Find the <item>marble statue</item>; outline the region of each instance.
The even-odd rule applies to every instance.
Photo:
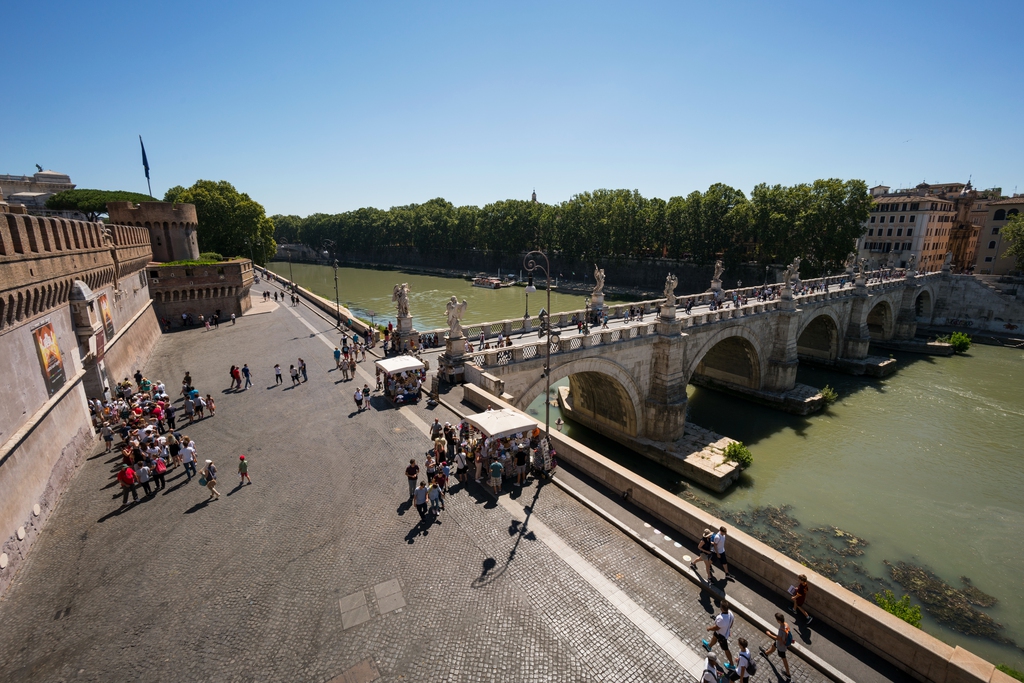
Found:
[[[906,269],[909,273],[915,269],[916,259],[917,258],[916,254],[911,254],[907,264]]]
[[[593,296],[603,295],[603,288],[605,281],[605,271],[601,269],[595,264],[594,278],[596,283],[592,293]]]
[[[409,285],[405,283],[394,285],[392,300],[396,305],[398,317],[401,318],[410,317],[408,296],[409,294]]]
[[[664,295],[666,299],[666,306],[673,307],[676,305],[676,298],[674,291],[678,283],[678,278],[672,274],[670,272],[666,279],[664,291]]]
[[[783,284],[784,288],[790,288],[792,279],[798,276],[799,272],[799,268],[801,261],[800,257],[795,257],[792,263],[785,269],[783,276]]]
[[[946,267],[950,266],[952,258],[952,252],[947,252],[944,259],[943,266]]]
[[[852,270],[856,263],[857,258],[855,253],[851,251],[848,255],[844,265],[847,270]]]
[[[463,337],[463,331],[461,325],[461,320],[469,304],[465,299],[460,303],[455,295],[452,295],[446,306],[447,320],[449,327],[449,339],[455,339]]]
[[[719,259],[720,260],[716,260],[714,267],[714,272],[713,281],[720,281],[724,270],[723,262]]]

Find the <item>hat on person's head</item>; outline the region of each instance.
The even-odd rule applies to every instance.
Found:
[[[127,469],[128,467],[128,465],[126,464],[122,464],[122,469]]]
[[[211,464],[212,462],[212,460],[208,459],[204,462],[206,462],[206,464]]]
[[[240,455],[239,458],[240,460],[244,460],[245,458],[245,456],[244,455]]]
[[[711,532],[709,529],[705,529],[702,536],[705,538],[711,536]]]
[[[714,661],[717,662],[717,655],[713,652],[708,652],[706,656],[708,660]]]

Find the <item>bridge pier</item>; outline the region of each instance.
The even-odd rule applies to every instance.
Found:
[[[653,343],[651,362],[649,390],[642,409],[644,426],[643,436],[654,441],[673,442],[683,437],[685,429],[687,400],[686,389],[688,379],[685,375],[685,364],[686,336],[681,334],[682,324],[674,317],[670,320],[660,319],[657,325],[657,334]]]

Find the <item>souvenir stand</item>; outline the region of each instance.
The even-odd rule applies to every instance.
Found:
[[[384,374],[383,383],[385,397],[396,406],[416,403],[420,398],[422,383],[421,373],[425,370],[425,363],[410,354],[376,360],[375,364],[379,371]]]
[[[528,458],[536,464],[536,456],[532,455],[543,437],[536,420],[517,411],[509,409],[487,411],[467,416],[465,420],[472,428],[468,442],[468,448],[474,456],[477,480],[486,475],[486,470],[494,459],[502,463],[506,479],[515,478],[515,455],[517,451],[526,451]],[[550,457],[541,456],[543,462],[550,463]],[[550,470],[550,465],[543,470]]]

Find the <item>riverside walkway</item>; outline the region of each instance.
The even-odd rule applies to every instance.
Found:
[[[437,522],[426,526],[408,505],[404,466],[428,448],[425,430],[434,417],[453,423],[457,415],[446,407],[408,406],[396,411],[375,395],[368,411],[357,413],[351,398],[357,383],[375,385],[371,360],[361,363],[357,381],[342,382],[331,355],[337,340],[331,324],[306,307],[280,305],[209,332],[197,327],[164,335],[143,374],[174,387],[187,369],[201,392],[215,396],[218,414],[179,430],[197,441],[200,461],[211,457],[220,468],[220,500],[207,503],[207,491],[175,469],[165,491],[119,512],[112,470],[115,461],[99,444],[70,487],[0,607],[0,681],[301,681],[341,683],[380,681],[689,681],[704,655],[699,643],[716,609],[715,598],[558,486],[532,484],[496,499],[476,485],[454,490]],[[868,683],[906,678],[818,623],[796,630],[798,642],[840,668],[846,680]],[[742,576],[724,589],[767,619],[779,608]],[[558,476],[640,529],[645,522],[567,471]],[[296,364],[301,356],[309,366],[308,383],[275,385],[272,366]],[[256,386],[241,392],[228,390],[230,365],[250,366]],[[744,635],[754,650],[768,641],[758,626],[738,617],[732,640]],[[821,671],[791,654],[794,681],[829,681]],[[236,488],[235,463],[245,453],[254,485]],[[763,658],[757,680],[783,680]]]

